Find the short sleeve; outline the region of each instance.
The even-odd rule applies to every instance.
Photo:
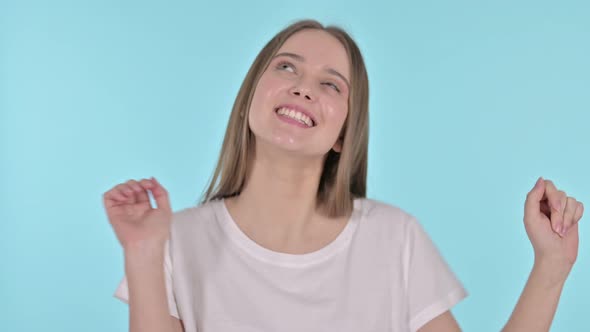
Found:
[[[164,275],[168,304],[170,315],[180,319],[177,306],[176,301],[173,290],[172,277],[172,266],[169,247],[170,247],[169,241],[167,241],[165,246],[164,265],[163,267],[164,271]],[[129,293],[127,281],[126,276],[124,276],[118,286],[113,296],[124,302],[128,304],[129,300]]]
[[[467,296],[468,294],[461,283],[452,271],[430,238],[416,219],[411,217],[407,230],[404,252],[404,273],[408,305],[409,325],[411,331],[416,331],[430,321],[451,308]]]

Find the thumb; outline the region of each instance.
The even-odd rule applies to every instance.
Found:
[[[525,215],[534,215],[540,213],[540,203],[544,196],[545,190],[545,180],[540,176],[535,184],[535,185],[527,195],[525,203]]]
[[[169,212],[171,212],[171,208],[167,190],[153,177],[151,179],[155,186],[152,189],[153,196],[157,206],[157,208],[165,210]]]

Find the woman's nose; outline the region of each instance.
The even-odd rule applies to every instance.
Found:
[[[314,101],[315,97],[310,89],[301,85],[296,85],[298,86],[294,86],[291,90],[291,94],[296,95],[294,96],[302,97],[309,101]]]

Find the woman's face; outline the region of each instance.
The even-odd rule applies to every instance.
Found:
[[[321,30],[303,30],[291,36],[278,51],[261,77],[255,90],[249,114],[249,125],[258,143],[262,142],[287,150],[310,156],[323,156],[332,148],[339,152],[341,147],[337,140],[347,115],[350,77],[348,56],[344,47],[336,38]]]

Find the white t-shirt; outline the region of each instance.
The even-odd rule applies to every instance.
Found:
[[[354,210],[346,226],[333,242],[315,252],[299,255],[276,252],[261,246],[242,232],[230,215],[223,200],[212,201],[173,213],[170,239],[166,244],[164,269],[170,314],[182,320],[187,332],[305,332],[323,331],[356,332],[415,331],[440,314],[448,310],[465,297],[467,293],[416,219],[397,207],[371,199],[354,199]],[[124,277],[115,293],[116,297],[128,303],[128,289]]]

